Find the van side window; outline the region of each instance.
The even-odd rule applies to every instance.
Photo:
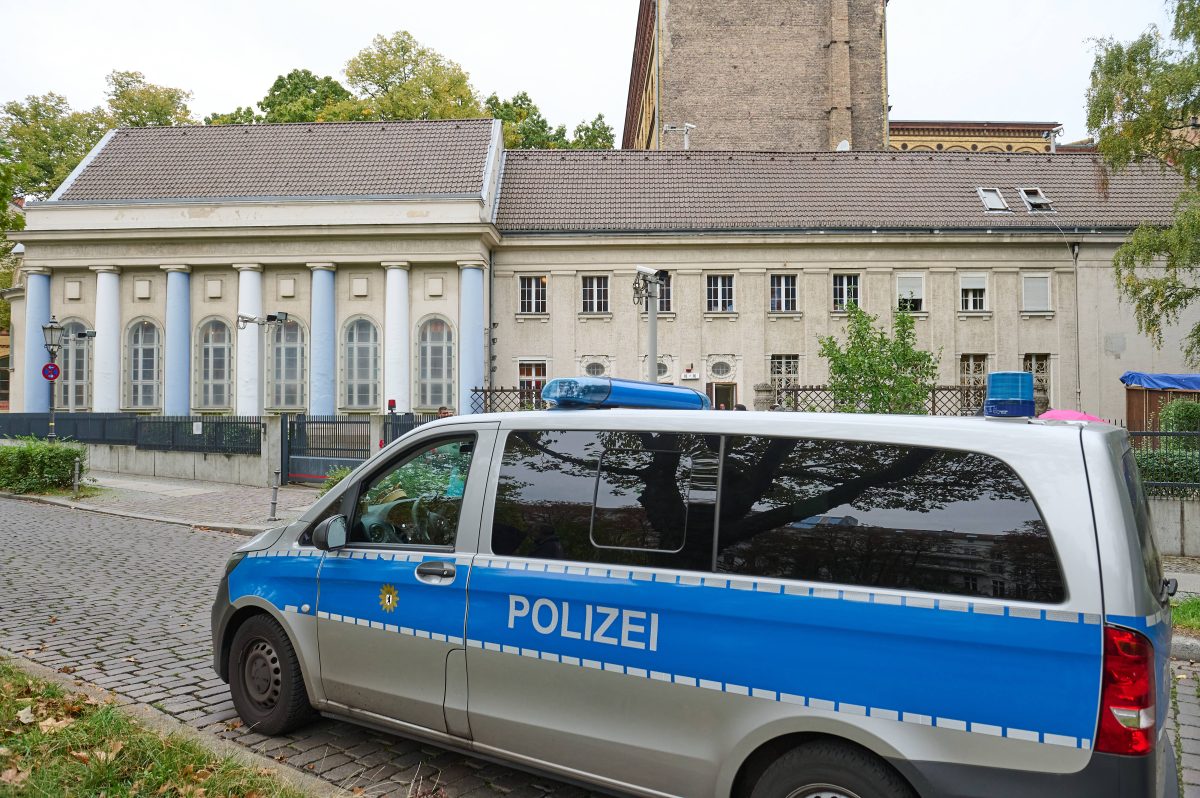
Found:
[[[691,434],[532,430],[509,433],[497,485],[491,549],[495,554],[618,565],[710,570],[717,475],[717,443]]]
[[[1022,481],[1006,464],[986,454],[848,441],[745,436],[727,438],[722,484],[717,568],[719,572],[1055,603],[1065,599],[1061,572],[1046,526]]]

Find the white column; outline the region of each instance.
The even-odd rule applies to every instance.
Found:
[[[23,364],[24,411],[42,413],[49,412],[51,385],[42,377],[42,367],[49,361],[42,325],[49,323],[51,316],[51,278],[48,270],[41,268],[30,268],[25,270],[25,312]]]
[[[386,273],[384,343],[384,407],[388,400],[395,400],[397,413],[411,412],[412,407],[409,278],[409,262],[383,262]]]
[[[94,313],[96,336],[93,343],[92,356],[92,392],[94,412],[112,413],[121,411],[122,369],[121,364],[122,343],[124,332],[121,321],[120,284],[120,268],[112,266],[90,267],[96,274],[95,309]]]
[[[164,416],[188,416],[191,410],[192,365],[191,361],[192,343],[190,268],[184,265],[165,265],[160,267],[167,275],[164,363]]]
[[[484,325],[486,310],[484,299],[484,281],[483,274],[487,264],[481,261],[460,261],[458,361],[458,406],[455,411],[460,414],[472,413],[471,397],[473,388],[484,387],[485,344]]]
[[[247,323],[237,334],[235,414],[246,416],[257,416],[262,414],[262,401],[260,355],[262,329],[257,323]],[[233,264],[238,273],[238,316],[262,317],[262,267],[257,264]]]
[[[337,406],[337,337],[336,314],[335,265],[331,263],[308,263],[312,273],[311,294],[310,341],[310,384],[309,415],[335,415]]]

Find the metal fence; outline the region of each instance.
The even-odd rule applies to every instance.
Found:
[[[366,460],[372,452],[371,425],[369,416],[317,416],[301,414],[287,417],[287,448],[291,456]]]
[[[436,414],[416,414],[412,413],[398,414],[391,413],[385,416],[383,430],[385,444],[389,444],[421,425],[437,418]]]
[[[507,412],[546,409],[547,405],[541,397],[541,388],[516,388],[481,388],[471,389],[471,413]]]
[[[56,413],[55,422],[56,434],[60,440],[72,440],[87,443],[121,445],[135,445],[137,440],[137,415],[126,413]],[[49,429],[49,413],[2,413],[0,417],[0,437],[22,437],[29,436],[45,438]]]
[[[136,446],[140,449],[163,451],[180,451],[209,453],[261,455],[263,433],[265,428],[262,418],[253,416],[141,416],[136,418]]]
[[[973,386],[934,386],[925,409],[931,415],[956,416],[969,416],[978,414],[982,408],[985,391],[981,388]],[[779,387],[775,393],[775,404],[780,405],[779,409],[808,412],[835,412],[837,408],[835,399],[828,387],[823,385]]]
[[[1191,495],[1200,491],[1200,432],[1168,432],[1130,431],[1129,435],[1143,483],[1149,492],[1158,495]]]

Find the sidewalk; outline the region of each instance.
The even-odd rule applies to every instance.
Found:
[[[91,471],[89,476],[102,491],[99,495],[74,500],[69,497],[21,497],[45,503],[106,513],[112,515],[186,525],[193,527],[251,534],[295,520],[317,499],[317,488],[304,486],[283,486],[279,490],[276,521],[269,520],[272,489],[190,480],[122,475],[101,471]]]

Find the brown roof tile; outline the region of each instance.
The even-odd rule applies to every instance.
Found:
[[[481,194],[493,120],[471,120],[290,124],[119,129],[58,199],[65,201],[92,201],[285,197],[451,195]]]
[[[1132,167],[1114,176],[1107,173],[1098,157],[1091,154],[1024,155],[909,152],[776,153],[675,151],[507,151],[496,224],[505,233],[624,232],[879,229],[1131,228],[1143,222],[1166,224],[1183,183],[1176,173],[1150,165]],[[1017,187],[1041,187],[1057,213],[1028,213]],[[985,213],[976,188],[999,187],[1012,213]]]

